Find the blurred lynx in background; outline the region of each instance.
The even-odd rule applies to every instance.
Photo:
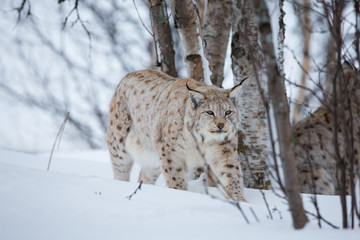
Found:
[[[360,87],[359,76],[355,76],[355,72],[348,64],[344,64],[343,69],[344,75],[342,87],[339,86],[337,92],[338,106],[336,110],[337,124],[334,121],[334,109],[331,98],[328,105],[321,106],[313,113],[308,117],[294,126],[293,131],[295,142],[295,150],[298,173],[298,179],[303,193],[316,193],[330,195],[339,193],[340,169],[340,164],[344,164],[345,170],[346,192],[350,194],[350,180],[352,168],[350,159],[353,157],[354,161],[354,173],[359,179],[360,169],[360,157],[359,153],[360,149]],[[338,143],[338,157],[334,143],[334,138],[336,132]],[[353,146],[347,142],[353,137]],[[340,106],[343,101],[344,107]],[[344,90],[340,92],[341,87]]]

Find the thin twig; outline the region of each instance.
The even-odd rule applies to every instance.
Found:
[[[209,193],[207,185],[205,185],[205,193],[212,198],[230,204],[234,206],[239,210],[242,215],[244,219],[247,224],[251,224],[250,223],[242,208],[241,207],[240,203],[236,201],[220,198],[210,193]],[[215,176],[214,176],[215,178],[217,177]],[[257,220],[258,222],[258,219]]]
[[[335,229],[339,229],[339,227],[335,225],[334,225],[325,219],[320,215],[312,213],[308,211],[305,211],[306,213],[307,214],[314,217],[319,218],[319,216],[322,221]]]
[[[274,214],[276,211],[279,215],[280,221],[282,219],[282,215],[280,210],[275,206],[272,210],[273,210]]]
[[[141,190],[141,188],[143,181],[140,181],[139,185],[132,194],[126,197],[127,198],[129,199],[127,200],[131,200],[132,197],[136,194],[138,190]]]
[[[22,1],[19,7],[15,8],[14,11],[15,9],[18,13],[18,17],[17,22],[19,23],[21,19],[21,12],[23,11],[26,4],[27,2],[28,6],[28,9],[27,16],[30,16],[31,14],[31,9],[30,2],[27,1],[29,0],[22,0]]]
[[[151,36],[155,36],[154,35],[147,27],[143,21],[141,17],[135,2],[135,0],[133,0],[133,3],[139,19],[140,19],[141,22],[143,26]]]
[[[47,168],[47,171],[49,171],[51,163],[54,150],[58,139],[61,139],[61,137],[64,131],[65,125],[69,117],[70,113],[71,112],[67,112],[67,113],[63,122],[61,125],[54,142],[50,156]]]
[[[312,89],[301,85],[293,82],[285,78],[285,81],[290,84],[296,87],[309,92],[311,94],[323,105],[328,109],[330,110],[331,108],[327,102],[323,100],[324,99],[317,95],[316,91]],[[303,72],[305,73],[307,78],[315,85],[320,89],[322,90],[322,85],[315,82],[307,71],[302,65],[299,60],[298,60],[294,51],[287,46],[285,47],[292,53],[293,57],[302,71]],[[322,93],[323,95],[327,96],[324,90]]]
[[[260,222],[255,212],[251,206],[250,209],[250,210],[253,215],[255,219],[258,223]]]
[[[82,27],[86,33],[88,37],[89,43],[89,55],[90,55],[92,47],[92,43],[91,34],[90,32],[85,25],[80,15],[78,8],[78,4],[79,0],[75,0],[75,2],[74,6],[68,14],[65,19],[63,23],[63,31],[65,28],[69,18],[75,10],[76,14],[76,18],[72,24],[71,25],[72,28],[76,23],[78,21],[79,21]]]
[[[188,130],[192,137],[195,143],[195,146],[203,161],[205,166],[205,170],[206,168],[213,179],[214,178],[218,188],[225,198],[229,196],[231,196],[228,192],[225,187],[214,173],[207,162],[205,158],[204,154],[200,149],[198,142],[189,124],[187,124],[187,126]],[[207,186],[205,183],[205,189],[206,194],[210,196],[211,198],[223,201],[228,203],[234,206],[239,210],[242,215],[244,219],[248,225],[250,223],[242,208],[241,207],[240,203],[236,201],[226,199],[222,199],[210,194],[207,188]]]
[[[273,217],[268,204],[265,194],[261,189],[259,189],[260,193],[261,193],[266,206],[269,214],[270,219],[273,220]]]

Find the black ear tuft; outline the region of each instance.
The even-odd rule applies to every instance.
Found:
[[[244,78],[243,78],[237,86],[241,86],[243,83],[243,82],[249,78],[249,76],[248,76]],[[236,87],[235,85],[234,89]]]
[[[241,89],[241,86],[246,79],[248,79],[248,77],[245,77],[245,78],[241,80],[239,84],[233,87],[229,92],[229,98],[235,101],[239,94],[239,90]]]
[[[192,103],[193,108],[195,109],[199,107],[203,102],[205,98],[205,96],[201,93],[197,91],[190,88],[186,82],[186,86],[189,92],[189,97]]]

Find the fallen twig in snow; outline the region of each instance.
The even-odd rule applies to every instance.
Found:
[[[269,208],[269,206],[264,192],[260,189],[259,188],[261,195],[262,193],[262,196],[268,211],[270,219],[273,220],[273,217]]]
[[[279,218],[282,219],[282,215],[280,210],[275,206],[272,210],[274,214],[276,211],[279,215]]]
[[[305,213],[316,218],[319,220],[323,220],[322,221],[330,226],[335,229],[339,229],[339,227],[335,225],[334,225],[322,217],[319,213],[315,214],[308,211],[304,211],[307,212]]]
[[[132,197],[136,194],[138,190],[141,190],[141,188],[143,181],[140,181],[139,185],[132,194],[126,197],[127,198],[129,199],[127,200],[131,200]]]
[[[59,146],[61,139],[61,137],[65,127],[65,125],[69,117],[70,113],[71,112],[67,112],[67,113],[63,122],[61,125],[57,135],[54,142],[50,156],[47,168],[47,171],[49,171],[50,167],[53,154],[56,144],[59,138],[59,142],[58,146]]]
[[[205,185],[206,189],[206,194],[212,198],[218,200],[228,203],[234,206],[239,210],[242,215],[244,219],[247,224],[251,224],[250,223],[242,208],[241,207],[240,203],[236,201],[227,199],[224,199],[211,194],[209,192],[207,188],[207,185]],[[252,212],[255,217],[255,218],[259,223],[259,221],[254,212]],[[250,207],[251,211],[254,211],[251,209]],[[225,195],[224,196],[225,198]]]
[[[257,222],[259,223],[260,222],[255,212],[251,206],[250,208],[249,208]]]

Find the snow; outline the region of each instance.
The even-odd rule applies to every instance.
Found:
[[[50,153],[32,154],[0,150],[0,239],[162,239],[303,239],[359,239],[360,230],[335,230],[323,223],[323,228],[319,229],[316,220],[310,217],[310,223],[302,230],[294,230],[286,203],[271,191],[265,191],[266,198],[272,211],[273,221],[270,217],[260,192],[253,189],[244,189],[248,202],[240,204],[250,222],[248,225],[238,210],[226,201],[215,199],[201,193],[204,189],[197,180],[191,183],[191,192],[169,189],[159,180],[157,185],[142,185],[141,189],[129,201],[127,197],[139,186],[135,181],[139,168],[135,167],[131,182],[113,181],[109,156],[106,150],[90,151],[55,151],[50,170],[46,171]],[[340,199],[335,196],[319,196],[320,211],[326,219],[337,226],[341,225]],[[314,212],[309,195],[302,195],[307,211]],[[220,196],[216,189],[210,189],[212,194]],[[255,212],[259,222],[256,221],[251,209]]]

